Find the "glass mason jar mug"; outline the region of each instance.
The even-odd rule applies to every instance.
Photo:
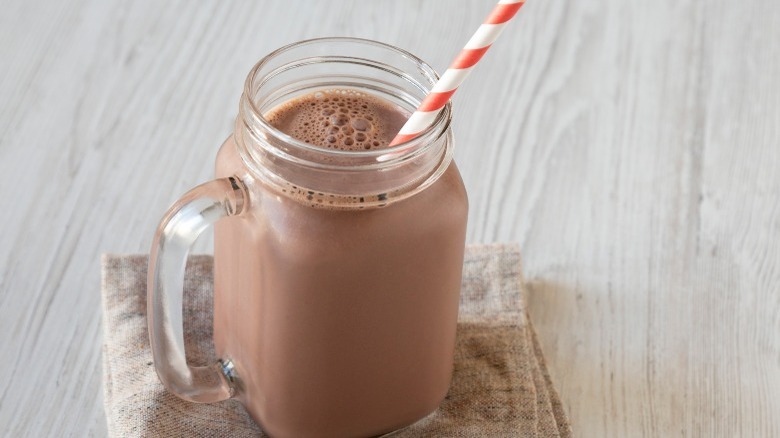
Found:
[[[271,436],[374,436],[402,428],[433,412],[446,395],[451,377],[467,215],[465,188],[452,158],[451,107],[449,103],[419,137],[391,148],[354,151],[320,148],[298,140],[270,125],[263,115],[284,102],[318,90],[349,89],[374,96],[411,112],[438,79],[432,68],[406,51],[373,41],[348,38],[326,38],[295,43],[269,54],[252,69],[245,84],[234,132],[218,151],[215,180],[196,187],[174,204],[162,220],[154,239],[149,265],[148,320],[155,366],[162,383],[177,396],[194,402],[211,402],[237,397],[252,416]],[[210,367],[190,367],[185,360],[181,313],[184,265],[190,246],[203,229],[215,224],[214,281],[214,342],[219,359]]]

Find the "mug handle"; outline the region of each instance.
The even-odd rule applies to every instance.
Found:
[[[192,244],[206,228],[223,218],[240,214],[245,209],[248,199],[243,183],[236,176],[214,180],[200,185],[185,194],[166,213],[157,229],[152,245],[148,269],[147,292],[147,319],[155,369],[160,379],[167,389],[177,396],[188,401],[208,403],[228,399],[234,395],[235,375],[232,362],[220,360],[209,366],[192,367],[187,364],[184,349],[182,314],[183,281],[187,257]]]

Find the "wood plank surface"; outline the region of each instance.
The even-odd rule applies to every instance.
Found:
[[[653,2],[610,0],[530,1],[455,97],[456,157],[470,195],[469,242],[520,241],[531,292],[531,316],[577,437],[668,436],[780,436],[780,29],[780,1],[664,0]],[[280,45],[315,36],[344,35],[376,39],[410,50],[442,71],[491,7],[490,0],[261,1],[219,2],[85,0],[0,2],[0,354],[0,436],[105,436],[106,426],[102,407],[99,254],[148,251],[154,227],[168,205],[187,189],[211,177],[215,150],[231,131],[245,74],[257,60]]]

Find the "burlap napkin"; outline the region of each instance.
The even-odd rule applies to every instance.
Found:
[[[452,384],[446,399],[437,411],[422,421],[393,435],[399,437],[570,437],[571,430],[561,403],[549,377],[540,348],[525,309],[525,287],[522,280],[519,250],[511,245],[468,246],[464,267],[455,363]],[[248,437],[265,436],[236,400],[210,404],[187,403],[167,392],[159,381],[153,367],[146,322],[146,285],[147,255],[104,255],[102,262],[102,298],[104,317],[103,375],[106,412],[109,434],[115,437]],[[214,356],[212,337],[212,260],[210,256],[192,256],[189,261],[185,285],[184,309],[186,349],[190,363],[204,365]]]

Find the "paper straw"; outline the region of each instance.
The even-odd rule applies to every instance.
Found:
[[[409,140],[417,136],[431,124],[438,114],[485,53],[496,40],[506,25],[515,15],[520,8],[525,4],[525,0],[501,0],[494,8],[438,81],[404,125],[389,146],[394,146]],[[379,161],[384,161],[394,154],[379,157]]]

